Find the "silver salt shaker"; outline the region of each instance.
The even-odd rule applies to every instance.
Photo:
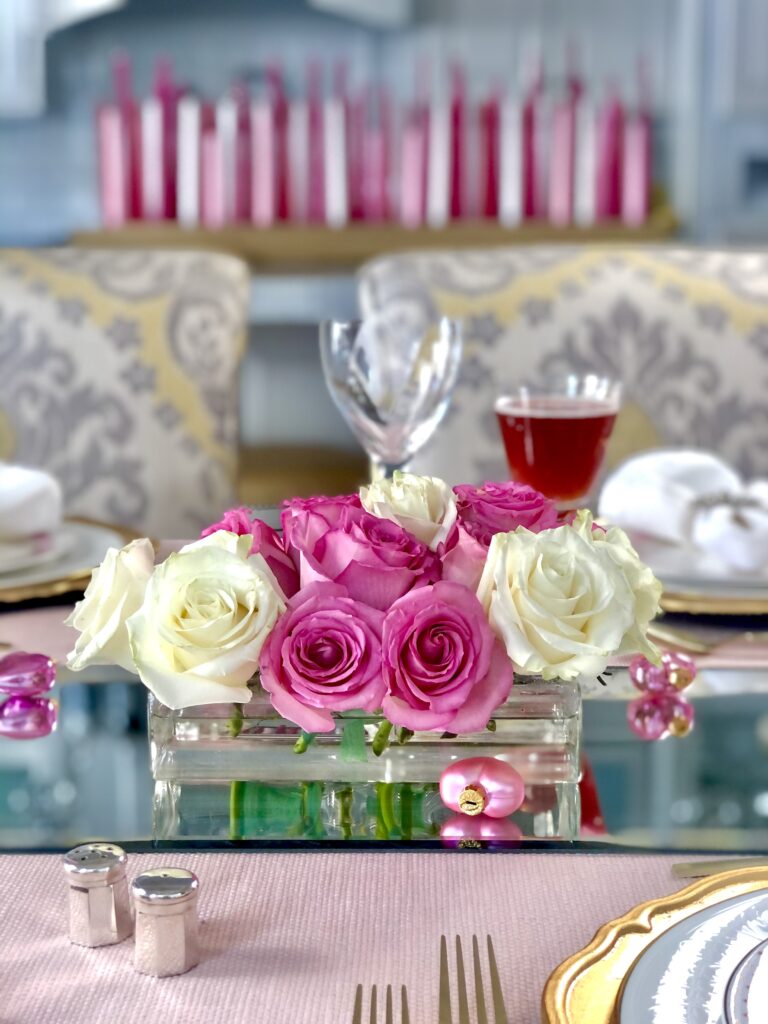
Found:
[[[92,843],[79,846],[68,852],[63,859],[64,870],[69,884],[69,935],[71,943],[89,947],[98,947],[122,942],[132,934],[133,926],[126,874],[127,855],[119,846],[109,843]]]
[[[195,966],[199,961],[197,903],[198,879],[192,872],[179,868],[168,867],[148,870],[134,879],[132,888],[136,917],[135,940],[135,968],[140,973],[161,977],[183,974]]]

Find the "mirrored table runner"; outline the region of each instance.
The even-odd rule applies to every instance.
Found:
[[[246,783],[238,792],[228,785],[190,787],[183,792],[153,781],[150,770],[145,689],[138,682],[65,683],[59,688],[60,714],[57,732],[37,742],[0,742],[0,845],[4,848],[65,847],[86,838],[225,840],[232,837],[232,798],[238,799],[238,838],[280,839],[280,821],[310,800],[318,800],[317,829],[303,836],[311,840],[376,837],[363,829],[340,830],[333,816],[334,794],[306,794],[297,786],[270,787]],[[761,850],[768,844],[768,671],[709,670],[701,684],[706,696],[695,697],[696,729],[682,740],[646,744],[628,733],[625,700],[606,697],[584,700],[583,750],[594,776],[607,832],[607,841],[638,846],[694,849]],[[410,831],[402,829],[403,794],[395,787],[387,795],[394,824],[388,837],[422,842],[434,835],[441,810],[437,792],[407,793]],[[374,816],[380,810],[379,797],[372,789]],[[528,798],[545,802],[548,794],[541,790]],[[610,686],[623,689],[622,680],[615,675]]]

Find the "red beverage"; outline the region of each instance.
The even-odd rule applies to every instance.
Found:
[[[580,397],[558,396],[531,396],[524,399],[517,397],[501,397],[495,407],[512,477],[533,487],[552,499],[563,502],[572,502],[587,496],[603,462],[606,445],[612,431],[618,410],[615,403]]]

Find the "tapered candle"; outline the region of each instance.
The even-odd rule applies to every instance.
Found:
[[[254,224],[262,227],[271,225],[275,222],[277,210],[275,130],[271,106],[267,99],[254,101],[251,110],[252,171],[252,183],[251,218]]]
[[[201,219],[205,227],[215,229],[224,225],[226,217],[226,211],[224,189],[225,171],[222,145],[215,128],[209,128],[203,131],[201,146]]]
[[[197,98],[189,96],[181,99],[178,108],[177,181],[177,220],[183,227],[196,227],[200,221],[200,173],[201,151],[201,105]]]
[[[141,182],[142,216],[144,220],[151,221],[163,220],[165,211],[165,187],[163,154],[164,150],[163,133],[163,112],[161,102],[154,96],[141,101]]]
[[[573,218],[575,122],[575,103],[573,97],[568,95],[557,102],[553,108],[551,146],[549,164],[549,188],[548,217],[552,223],[563,226],[571,223]]]
[[[335,229],[344,226],[349,220],[347,177],[346,142],[346,122],[344,106],[341,100],[334,98],[324,102],[324,172],[325,194],[324,204],[326,223]]]
[[[132,62],[127,54],[120,53],[113,58],[113,74],[115,101],[120,113],[122,124],[127,200],[127,214],[130,219],[139,219],[142,213],[141,190],[141,126],[139,109],[133,94],[132,75]]]
[[[511,96],[505,98],[501,106],[500,135],[499,214],[499,221],[505,226],[512,227],[520,224],[525,212],[525,197],[523,173],[523,109],[518,100]]]
[[[128,218],[128,199],[127,164],[123,123],[121,112],[115,105],[103,104],[98,108],[96,118],[99,177],[99,192],[102,224],[108,228],[115,228],[124,225]]]
[[[308,138],[307,179],[307,217],[310,222],[323,223],[325,219],[325,169],[323,119],[323,96],[322,67],[319,61],[313,60],[309,62],[307,82]]]

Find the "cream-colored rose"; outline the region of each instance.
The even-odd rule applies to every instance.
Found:
[[[454,494],[449,485],[439,478],[420,476],[395,470],[392,479],[382,479],[360,489],[360,497],[364,508],[373,515],[396,522],[433,550],[446,540],[457,519],[457,508]]]
[[[580,510],[572,526],[584,536],[588,537],[601,549],[607,552],[615,563],[620,567],[635,596],[635,626],[625,636],[620,653],[644,655],[653,661],[658,661],[661,652],[646,638],[649,623],[659,614],[663,587],[650,568],[642,562],[624,530],[618,527],[593,529],[593,515],[587,510]]]
[[[628,580],[629,563],[618,547],[600,540],[580,519],[578,527],[564,526],[534,534],[523,528],[493,537],[477,593],[493,627],[505,644],[509,656],[521,671],[567,680],[602,673],[612,656],[630,650],[642,626],[638,615],[645,615],[652,602],[650,581],[642,581],[641,573]]]
[[[80,631],[73,650],[67,655],[67,667],[77,672],[91,665],[114,664],[135,672],[130,650],[126,620],[140,608],[154,565],[154,552],[151,542],[146,538],[133,541],[122,549],[110,548],[101,564],[93,573],[82,600],[78,603],[65,623]]]
[[[283,594],[262,555],[249,555],[253,537],[220,531],[181,549],[157,567],[147,588],[141,608],[127,621],[131,650],[138,675],[159,700],[172,709],[210,703],[245,702],[251,697],[247,684],[256,669],[261,648],[285,605]]]

